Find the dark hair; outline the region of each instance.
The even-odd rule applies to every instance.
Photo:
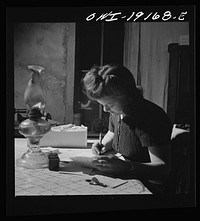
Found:
[[[123,66],[119,65],[106,65],[102,66],[95,66],[88,72],[87,73],[83,79],[84,89],[84,90],[86,94],[90,99],[94,99],[94,100],[102,98],[102,97],[115,95],[116,96],[130,96],[135,98],[133,99],[137,99],[142,97],[140,90],[137,89],[136,85],[135,80],[132,74],[128,69]]]
[[[121,65],[114,65],[106,64],[108,65],[98,66],[94,66],[90,71],[86,73],[85,77],[83,78],[84,90],[85,93],[90,99],[95,100],[108,96],[116,96],[123,97],[127,100],[127,104],[134,103],[142,99],[143,97],[141,92],[136,86],[135,80],[131,72],[125,67]]]

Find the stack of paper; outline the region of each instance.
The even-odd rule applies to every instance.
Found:
[[[82,125],[80,126],[76,126],[72,124],[67,124],[69,125],[64,125],[53,127],[51,129],[48,133],[44,135],[40,141],[40,145],[43,146],[62,147],[76,147],[83,148],[87,147],[87,127],[86,127]]]

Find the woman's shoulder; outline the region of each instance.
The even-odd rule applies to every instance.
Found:
[[[171,135],[172,130],[172,126],[173,126],[171,121],[164,109],[152,102],[147,100],[144,100],[144,106],[142,111],[141,120],[142,123],[144,127],[141,128],[145,128],[143,129],[148,130],[157,140],[162,139],[165,137],[169,140]],[[163,140],[159,141],[162,142],[162,141]]]
[[[140,110],[141,114],[145,115],[149,118],[153,120],[154,118],[158,120],[160,118],[164,120],[164,119],[170,122],[170,120],[167,114],[162,107],[161,107],[153,102],[149,101],[150,100],[143,99],[143,101],[141,103]]]
[[[125,120],[128,124],[130,124],[132,128],[139,128],[142,130],[160,130],[161,127],[167,128],[170,130],[172,126],[170,119],[167,114],[161,107],[154,103],[148,100],[144,99],[142,99],[142,100],[138,105],[136,111],[132,111],[132,114],[128,116]]]
[[[151,109],[155,110],[156,109],[157,110],[164,111],[162,107],[161,107],[155,103],[149,100],[143,98],[141,102],[141,106],[143,106],[147,108],[148,110]]]

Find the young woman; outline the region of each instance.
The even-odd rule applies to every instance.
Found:
[[[101,145],[97,142],[92,145],[92,152],[98,156],[95,165],[96,169],[106,173],[118,176],[125,175],[125,174],[139,177],[143,180],[147,180],[162,186],[162,182],[167,178],[170,170],[170,148],[172,125],[167,115],[162,108],[151,102],[143,98],[141,91],[136,86],[134,77],[128,69],[122,66],[116,65],[105,65],[92,68],[85,76],[83,80],[86,95],[91,99],[95,100],[103,106],[103,110],[110,113],[109,124],[109,128],[107,133],[104,137]],[[127,160],[123,161],[114,157],[112,158],[102,154],[113,149],[121,154]]]

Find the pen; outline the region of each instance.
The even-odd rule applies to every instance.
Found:
[[[102,133],[100,133],[99,136],[99,144],[102,145]]]
[[[77,175],[83,175],[83,172],[77,172],[63,171],[59,171],[59,174],[64,174]]]
[[[99,156],[101,154],[101,150],[103,147],[102,141],[103,137],[101,132],[99,135],[99,148],[98,146],[99,150]]]

